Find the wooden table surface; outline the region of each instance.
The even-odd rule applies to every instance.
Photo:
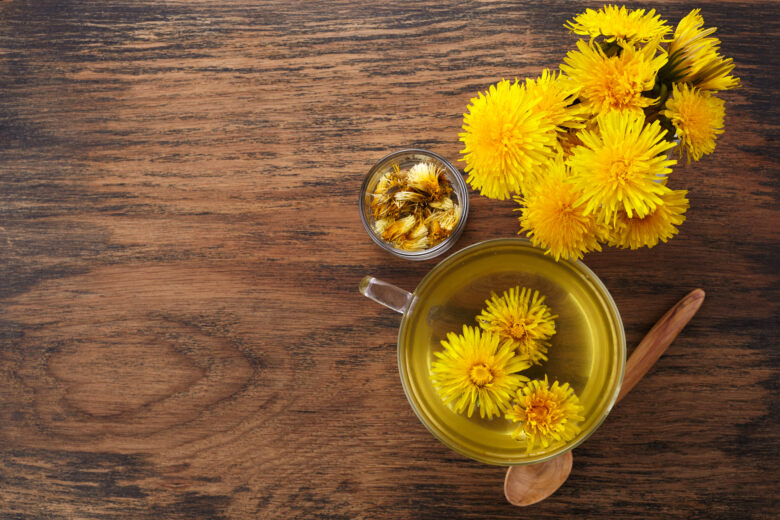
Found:
[[[707,290],[705,305],[653,371],[576,453],[572,477],[552,499],[522,511],[505,503],[502,492],[504,469],[472,462],[446,449],[425,430],[406,402],[397,373],[395,344],[399,316],[359,296],[357,282],[370,273],[411,290],[437,260],[414,263],[393,258],[372,244],[360,224],[357,193],[366,169],[387,152],[414,144],[458,160],[461,119],[469,98],[499,79],[532,76],[558,64],[575,40],[561,26],[586,6],[571,2],[364,2],[88,1],[0,1],[0,519],[391,518],[771,518],[778,514],[778,229],[777,204],[779,35],[777,2],[701,2],[706,23],[717,27],[724,54],[734,57],[744,87],[728,93],[726,129],[714,155],[674,171],[675,185],[690,188],[691,209],[678,237],[666,245],[636,252],[610,249],[585,258],[613,294],[625,323],[630,350],[667,308],[694,287]],[[514,236],[518,228],[513,202],[493,202],[473,194],[471,214],[458,248],[489,238]],[[654,3],[674,23],[692,7],[688,2]]]

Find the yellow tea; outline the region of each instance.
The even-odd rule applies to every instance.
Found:
[[[406,392],[423,423],[442,441],[460,453],[482,461],[497,464],[521,463],[544,459],[569,447],[562,444],[525,454],[525,444],[512,439],[510,435],[517,425],[503,418],[481,419],[477,412],[470,418],[456,413],[442,403],[429,376],[434,352],[442,349],[440,342],[448,332],[460,332],[463,325],[477,326],[475,319],[493,292],[499,294],[514,286],[528,287],[547,296],[546,303],[557,316],[556,333],[549,342],[548,361],[521,372],[531,379],[544,377],[570,383],[585,408],[582,433],[568,444],[576,445],[593,431],[603,419],[616,398],[625,365],[625,344],[622,327],[614,305],[605,288],[582,264],[554,260],[524,240],[505,239],[487,242],[462,251],[446,260],[426,277],[415,292],[416,300],[402,322],[399,337],[399,363]]]

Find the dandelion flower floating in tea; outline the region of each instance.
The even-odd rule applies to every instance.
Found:
[[[440,341],[445,350],[433,353],[437,359],[432,364],[430,377],[441,399],[456,412],[472,416],[475,408],[479,408],[480,416],[489,419],[500,417],[519,424],[511,435],[514,439],[525,442],[526,453],[530,453],[537,446],[547,448],[557,442],[568,442],[579,433],[584,409],[575,393],[567,383],[562,385],[556,381],[550,386],[547,378],[531,381],[519,373],[534,364],[540,365],[546,361],[550,338],[556,333],[555,316],[544,302],[545,297],[528,288],[516,286],[507,290],[500,296],[493,293],[476,319],[482,330],[464,325],[462,334],[449,333],[446,340]]]
[[[470,418],[477,407],[481,417],[490,419],[495,416],[500,417],[508,407],[515,391],[523,381],[528,381],[527,377],[517,374],[530,366],[530,362],[515,355],[515,346],[511,340],[503,340],[496,334],[481,331],[477,328],[464,325],[462,334],[449,333],[446,340],[442,340],[443,351],[434,353],[437,359],[432,363],[431,378],[445,404],[451,405],[456,413],[465,413]]]
[[[690,205],[686,196],[687,190],[675,190],[661,196],[662,204],[658,205],[652,212],[644,217],[637,217],[629,218],[625,213],[621,213],[618,217],[616,225],[609,239],[609,244],[618,247],[636,249],[642,247],[652,248],[660,241],[665,242],[678,232],[677,227],[683,223],[685,219],[684,214]]]
[[[374,220],[373,228],[375,233],[385,241],[397,248],[408,251],[419,251],[435,246],[451,234],[460,218],[461,207],[451,198],[453,189],[443,168],[430,162],[421,162],[411,167],[408,171],[401,171],[397,164],[393,164],[393,170],[382,176],[373,192],[371,200],[371,209]]]
[[[530,185],[524,198],[514,199],[521,205],[519,218],[521,225],[520,233],[527,233],[534,246],[541,247],[557,261],[562,257],[573,260],[581,258],[585,252],[602,250],[598,240],[607,234],[605,227],[597,221],[596,214],[585,214],[585,204],[580,201],[582,193],[571,181],[571,174],[562,157],[543,168],[540,178]]]
[[[660,196],[671,190],[663,182],[676,161],[668,159],[664,153],[676,145],[664,139],[665,132],[657,121],[645,126],[644,115],[613,111],[598,117],[598,131],[583,130],[580,135],[583,145],[575,148],[568,162],[572,171],[572,183],[583,192],[579,200],[585,203],[585,214],[597,213],[600,222],[613,223],[619,210],[624,210],[629,217],[637,216],[644,217],[662,202]]]
[[[530,452],[537,447],[547,448],[556,443],[569,441],[582,431],[578,423],[583,420],[584,407],[580,404],[579,399],[568,383],[560,384],[557,380],[550,386],[546,375],[543,380],[538,379],[528,382],[518,389],[512,406],[505,414],[506,418],[519,424],[511,436],[517,440],[526,442],[526,452]]]
[[[486,306],[476,318],[477,322],[484,331],[498,334],[501,339],[514,342],[517,355],[537,365],[547,360],[547,354],[550,338],[556,333],[554,320],[558,316],[552,314],[550,308],[544,303],[545,297],[530,289],[518,286],[505,291],[500,297],[493,293],[491,298],[485,302]]]
[[[709,93],[692,88],[684,84],[679,87],[675,84],[672,96],[669,100],[664,115],[671,121],[675,128],[682,145],[681,151],[685,149],[689,164],[692,159],[698,161],[704,155],[712,153],[715,148],[715,140],[723,131],[724,113],[724,101]]]
[[[646,13],[644,9],[628,9],[624,6],[605,5],[602,9],[597,10],[589,9],[563,25],[574,33],[583,36],[588,36],[593,39],[599,36],[605,36],[604,41],[609,42],[617,40],[632,42],[644,42],[663,37],[672,30],[654,9]]]

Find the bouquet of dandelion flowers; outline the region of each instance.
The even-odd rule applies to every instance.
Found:
[[[469,184],[486,197],[503,200],[512,197],[520,204],[520,231],[555,258],[577,259],[605,245],[634,249],[653,246],[675,236],[689,206],[686,190],[676,188],[669,181],[673,166],[672,149],[678,148],[680,158],[697,161],[714,150],[717,137],[723,132],[724,102],[715,93],[738,87],[739,79],[731,74],[735,64],[720,54],[720,41],[712,36],[716,28],[705,28],[699,9],[694,9],[673,28],[653,10],[631,9],[609,5],[597,10],[589,9],[563,25],[580,38],[557,72],[543,71],[540,78],[499,82],[470,101],[460,136]]]

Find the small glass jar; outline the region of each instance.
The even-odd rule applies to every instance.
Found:
[[[440,255],[451,248],[459,238],[464,230],[468,214],[469,204],[468,187],[461,173],[449,162],[438,154],[422,149],[405,149],[387,155],[374,165],[367,174],[361,187],[359,204],[362,222],[371,239],[383,249],[401,258],[418,261],[430,259]],[[394,163],[402,170],[407,170],[421,162],[431,162],[444,169],[446,178],[450,183],[453,189],[451,196],[454,203],[460,206],[460,215],[458,221],[449,236],[437,244],[429,248],[417,251],[409,251],[397,248],[384,240],[374,232],[375,221],[371,211],[371,198],[382,176],[391,171]]]

